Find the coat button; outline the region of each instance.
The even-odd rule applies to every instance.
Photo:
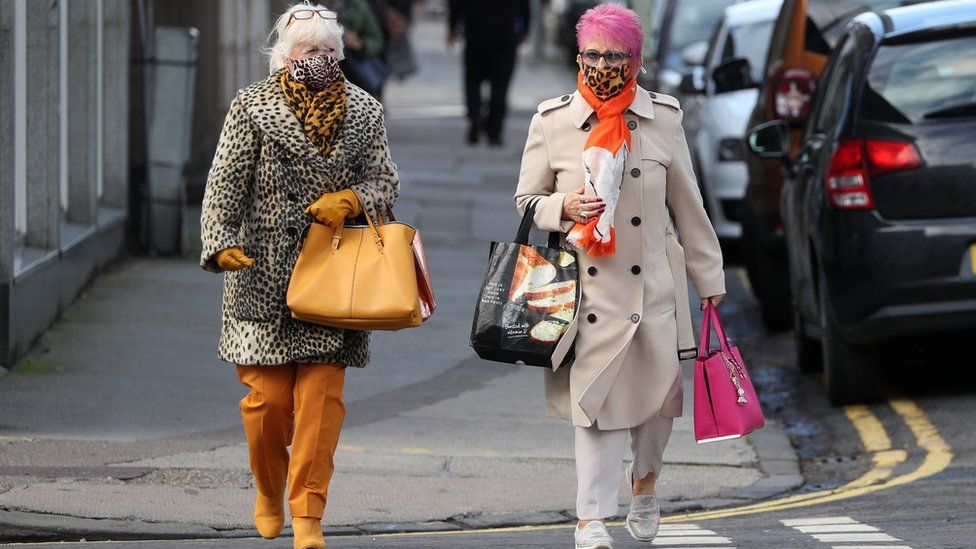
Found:
[[[596,267],[594,266],[590,266],[587,270],[587,271],[590,276],[595,276],[597,273],[598,272]]]
[[[640,169],[636,168],[633,168],[630,173],[631,173],[631,176],[635,178],[639,177],[641,174],[641,173]]]
[[[296,227],[290,226],[286,228],[286,233],[290,236],[294,237],[298,234],[298,230]]]
[[[287,155],[285,154],[281,154],[278,158],[278,163],[286,166],[291,164],[292,162],[291,158]]]
[[[653,92],[648,91],[649,95],[652,99],[657,97],[657,95]]]
[[[587,322],[594,323],[597,321],[597,317],[595,314],[591,313],[587,315],[587,319],[589,321]]]
[[[631,221],[632,225],[637,226],[641,224],[641,218],[636,216],[631,219]]]
[[[287,199],[290,201],[294,202],[298,201],[298,197],[296,193],[290,192],[288,193],[287,194]]]
[[[637,265],[635,265],[631,267],[631,272],[635,275],[639,275],[641,272],[641,267]]]
[[[570,99],[570,95],[564,95],[559,99],[564,102],[569,100]]]
[[[637,129],[637,125],[636,121],[630,120],[627,125],[630,130],[635,130]]]
[[[636,324],[637,323],[640,321],[640,315],[636,313],[633,313],[630,318],[632,322]]]
[[[590,131],[591,127],[590,123],[586,122],[581,126],[581,129],[585,132],[586,132]]]

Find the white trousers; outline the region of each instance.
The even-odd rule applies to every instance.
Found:
[[[652,473],[659,477],[663,463],[663,455],[672,431],[673,417],[656,417],[641,425],[630,429],[612,430],[600,430],[596,427],[575,427],[575,454],[578,483],[577,504],[577,517],[582,520],[601,520],[617,515],[623,463],[625,457],[628,430],[631,436],[631,446],[634,459],[634,476],[641,479]]]

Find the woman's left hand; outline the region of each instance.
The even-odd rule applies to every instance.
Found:
[[[725,294],[718,294],[720,295],[709,296],[711,297],[701,299],[700,309],[704,310],[709,300],[711,300],[714,307],[718,307],[718,306],[725,296]]]
[[[356,193],[349,188],[331,193],[326,193],[306,208],[305,213],[312,215],[318,221],[331,227],[337,227],[343,224],[347,217],[354,217],[360,214],[360,205]]]

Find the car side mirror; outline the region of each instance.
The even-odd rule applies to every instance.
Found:
[[[758,125],[749,131],[746,138],[748,146],[751,152],[760,158],[780,159],[786,163],[790,162],[789,153],[791,141],[790,136],[790,131],[788,123],[782,120],[773,120]]]
[[[704,65],[705,59],[708,49],[708,41],[699,41],[690,44],[681,50],[682,60],[686,66],[691,67]]]
[[[679,92],[688,95],[705,93],[705,83],[704,78],[705,72],[704,67],[696,66],[683,75],[679,88]]]
[[[724,93],[754,87],[755,83],[752,78],[751,69],[748,59],[740,57],[736,57],[727,59],[718,65],[712,72],[712,78],[715,84],[715,93]]]

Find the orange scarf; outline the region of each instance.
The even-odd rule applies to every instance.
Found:
[[[586,84],[581,73],[578,78],[578,91],[596,113],[600,123],[593,128],[586,142],[582,155],[586,178],[584,186],[585,193],[598,195],[607,203],[603,213],[582,223],[577,221],[567,236],[567,241],[594,257],[613,255],[615,250],[613,220],[631,141],[631,134],[623,115],[637,95],[637,85],[634,77],[627,81],[620,93],[605,101],[598,98]]]

